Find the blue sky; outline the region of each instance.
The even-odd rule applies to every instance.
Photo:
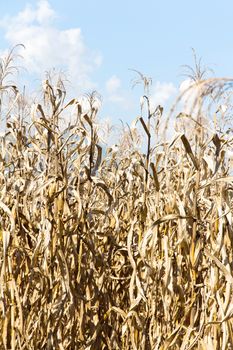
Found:
[[[138,87],[132,90],[132,80],[136,76],[129,68],[138,70],[152,78],[154,83],[151,93],[154,104],[166,104],[173,99],[178,91],[180,82],[185,79],[182,75],[182,64],[192,65],[193,61],[191,47],[195,48],[197,55],[202,57],[204,64],[212,68],[217,76],[233,76],[232,70],[233,54],[233,1],[199,1],[145,0],[144,2],[135,0],[101,1],[87,0],[83,1],[73,0],[68,1],[50,0],[31,1],[19,0],[10,0],[0,3],[0,50],[3,51],[17,43],[24,43],[26,48],[22,53],[25,65],[31,73],[30,80],[35,81],[35,77],[42,77],[46,69],[63,67],[72,85],[74,94],[97,89],[103,97],[102,117],[116,122],[121,118],[130,123],[139,113],[140,107],[138,99],[142,92],[142,88]]]

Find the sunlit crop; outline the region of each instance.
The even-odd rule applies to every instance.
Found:
[[[125,128],[117,146],[104,150],[99,138],[96,99],[96,93],[88,95],[90,110],[85,114],[77,98],[67,101],[64,85],[59,78],[55,84],[49,78],[43,82],[43,95],[40,102],[32,104],[9,79],[13,64],[12,53],[1,63],[1,92],[0,177],[0,349],[94,349],[144,350],[233,349],[233,229],[232,131],[230,123],[231,104],[225,97],[230,95],[232,80],[197,77],[194,81],[197,93],[192,102],[190,114],[176,111],[184,96],[179,97],[169,117],[164,116],[161,105],[151,112],[149,94],[147,90],[150,81],[141,75],[145,88],[145,94],[142,100],[143,109],[133,129]],[[176,132],[169,131],[170,120],[176,120]],[[139,147],[137,142],[139,133],[143,139],[143,147]]]

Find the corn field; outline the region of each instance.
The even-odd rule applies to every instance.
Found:
[[[149,99],[145,89],[144,106],[148,113],[137,118],[136,128],[140,128],[145,148],[137,147],[137,133],[135,129],[126,129],[117,147],[110,147],[104,151],[98,133],[95,93],[89,96],[90,110],[85,114],[77,98],[66,102],[66,92],[61,81],[54,85],[48,78],[43,85],[43,94],[39,103],[31,104],[13,83],[7,83],[13,68],[12,54],[1,62],[1,119],[0,154],[0,349],[51,349],[64,350],[68,349],[171,350],[224,350],[233,349],[233,184],[231,156],[233,141],[231,128],[225,125],[223,111],[215,111],[213,106],[231,93],[232,79],[196,79],[198,94],[193,103],[190,114],[180,113],[176,116],[176,106],[171,112],[171,117],[162,123],[163,110],[160,105],[152,114]],[[167,140],[165,136],[170,120],[176,118],[176,132]],[[73,115],[71,123],[64,122],[72,110]],[[144,86],[148,86],[148,80],[144,79]],[[159,130],[163,123],[164,131]]]

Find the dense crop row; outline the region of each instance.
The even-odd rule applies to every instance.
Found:
[[[44,84],[42,102],[30,106],[14,85],[4,83],[12,63],[10,58],[2,63],[2,122],[6,126],[0,137],[0,309],[1,349],[178,349],[233,349],[233,237],[232,200],[233,190],[229,155],[232,149],[231,130],[217,130],[218,124],[214,117],[213,108],[205,105],[208,96],[218,101],[232,82],[226,79],[197,80],[198,92],[192,115],[180,114],[177,120],[177,134],[166,142],[158,128],[163,117],[161,107],[151,114],[148,94],[144,98],[148,113],[147,119],[142,116],[137,120],[145,134],[146,152],[136,147],[134,141],[134,130],[130,130],[118,147],[108,148],[104,156],[97,132],[95,95],[89,95],[90,111],[83,114],[80,102],[74,99],[67,103],[61,81],[54,87],[49,79]],[[73,110],[72,122],[64,128],[64,119]],[[209,122],[214,119],[213,128],[204,119],[204,108],[209,111]]]

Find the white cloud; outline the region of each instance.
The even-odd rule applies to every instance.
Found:
[[[158,80],[152,88],[152,90],[150,100],[152,109],[156,108],[159,105],[165,106],[164,105],[170,98],[176,94],[177,90],[173,83],[169,82],[160,82]]]
[[[182,93],[186,91],[191,87],[193,83],[191,79],[184,79],[186,80],[182,81],[179,87],[180,94],[181,93]]]
[[[113,75],[108,81],[107,79],[106,85],[106,89],[107,93],[112,94],[116,93],[120,87],[121,86],[121,82],[119,78],[115,75]]]
[[[121,90],[120,92],[119,90],[121,86],[121,80],[115,75],[112,76],[112,77],[107,80],[105,84],[105,88],[107,95],[108,102],[109,101],[115,103],[124,103],[125,99],[124,95],[123,97]]]
[[[191,79],[187,79],[180,83],[179,91],[182,97],[181,101],[183,105],[182,108],[182,112],[189,114],[189,113],[194,112],[196,111],[195,104],[198,97],[199,91],[198,87]]]
[[[25,49],[21,48],[19,53],[23,56],[25,65],[29,72],[37,74],[41,76],[44,72],[53,69],[61,69],[68,74],[68,79],[76,86],[87,88],[95,87],[90,78],[90,73],[101,64],[101,55],[87,48],[82,35],[81,29],[76,27],[65,30],[61,30],[54,25],[54,20],[57,16],[47,0],[39,0],[35,8],[27,4],[24,10],[20,12],[14,17],[7,17],[1,20],[0,24],[5,31],[5,37],[11,46],[18,44],[24,44]]]
[[[114,75],[108,79],[105,84],[105,89],[108,101],[114,103],[121,104],[121,107],[124,107],[125,109],[129,109],[131,105],[130,101],[129,103],[129,98],[127,98],[127,92],[125,91],[120,90],[121,84],[121,80],[115,75]]]
[[[118,94],[112,94],[112,95],[108,97],[108,99],[110,102],[119,103],[124,103],[126,101],[124,97],[122,95]]]

